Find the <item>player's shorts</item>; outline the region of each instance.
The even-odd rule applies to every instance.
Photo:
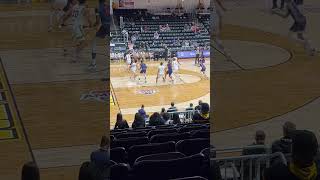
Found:
[[[141,69],[140,74],[145,74],[146,72],[146,70],[142,70]]]
[[[83,41],[85,40],[85,36],[84,31],[82,26],[73,26],[72,31],[72,36],[74,41],[79,41],[77,42],[82,41]]]
[[[306,20],[305,18],[300,21],[298,23],[297,21],[291,26],[290,31],[295,32],[301,32],[305,31],[306,25]]]
[[[157,76],[158,78],[163,77],[164,77],[164,74],[163,73],[159,73]]]
[[[170,76],[172,75],[173,71],[171,70],[166,72],[168,73],[167,74]]]
[[[205,72],[206,70],[206,68],[204,66],[202,69],[201,67],[201,72]]]
[[[109,30],[108,26],[101,26],[97,32],[96,33],[96,37],[103,38],[104,38],[109,34]]]

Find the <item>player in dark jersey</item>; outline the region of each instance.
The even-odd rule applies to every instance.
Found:
[[[97,15],[100,17],[100,21],[95,24],[98,26],[98,31],[97,31],[92,43],[92,61],[90,65],[89,64],[89,69],[96,69],[96,52],[97,40],[98,38],[102,39],[106,38],[106,37],[110,32],[109,23],[110,25],[110,8],[106,1],[107,0],[99,0],[99,5],[98,10],[96,15]],[[99,21],[99,18],[97,18],[98,19]]]
[[[292,37],[292,35],[296,36],[295,39],[304,44],[304,47],[308,54],[312,56],[314,56],[316,51],[315,52],[315,48],[312,47],[308,39],[307,40],[304,34],[306,28],[307,20],[306,18],[300,10],[298,6],[295,1],[291,0],[285,0],[286,6],[285,14],[282,13],[278,11],[272,11],[275,13],[280,16],[284,18],[291,16],[294,21],[293,25],[290,28],[290,35],[288,36]]]
[[[144,62],[143,59],[140,64],[140,74],[144,77],[145,81],[146,84],[147,82],[146,78],[147,74],[147,66]],[[139,80],[140,82],[140,78],[139,76]]]
[[[167,67],[167,71],[165,76],[165,80],[168,74],[170,79],[171,79],[172,85],[174,82],[174,80],[172,75],[173,73],[172,61],[171,58],[168,62]]]
[[[207,76],[206,73],[205,58],[202,56],[199,62],[200,62],[200,70],[203,75],[207,80],[208,78]]]

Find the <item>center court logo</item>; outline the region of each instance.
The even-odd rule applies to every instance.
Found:
[[[109,97],[109,93],[106,91],[92,91],[84,93],[83,93],[80,98],[81,101],[93,101],[106,102],[110,101]]]
[[[151,95],[157,93],[157,90],[153,89],[146,89],[142,90],[137,90],[136,94],[137,93],[138,94],[147,95]]]

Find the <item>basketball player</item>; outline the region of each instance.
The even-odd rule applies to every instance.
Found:
[[[161,62],[159,68],[158,66],[158,70],[156,80],[156,84],[158,84],[158,79],[161,78],[163,79],[163,82],[165,82],[165,65],[164,67],[163,62]]]
[[[203,75],[207,80],[208,78],[207,76],[206,73],[205,58],[203,57],[201,57],[200,62],[200,70]]]
[[[68,11],[70,8],[73,0],[54,0],[51,5],[51,8],[49,18],[49,25],[48,32],[51,32],[54,26],[54,20],[55,18],[57,22],[60,22],[60,18],[63,17],[64,13]]]
[[[165,80],[168,74],[169,76],[169,77],[171,80],[172,85],[174,82],[173,75],[172,77],[173,73],[172,60],[169,60],[167,64],[167,72],[165,76]]]
[[[110,8],[107,3],[106,0],[99,0],[99,6],[96,15],[96,25],[98,30],[97,31],[92,43],[91,64],[89,65],[89,69],[96,69],[96,53],[97,39],[105,39],[106,37],[110,32],[109,27],[110,21],[110,17],[109,8]],[[100,16],[100,20],[99,18]]]
[[[144,83],[147,83],[147,78],[146,80],[147,74],[147,66],[144,62],[143,59],[140,64],[140,75],[142,75],[143,76],[145,80]],[[140,78],[139,76],[139,80],[140,82]]]
[[[83,0],[77,0],[77,4],[75,4],[63,17],[62,19],[63,21],[62,25],[66,19],[71,16],[72,20],[72,38],[75,44],[75,58],[71,61],[74,62],[79,62],[79,55],[81,51],[85,46],[85,35],[83,27],[84,27],[85,19],[89,22],[89,27],[91,27],[92,23],[89,17],[89,11],[85,3],[87,1]]]
[[[137,75],[136,70],[137,72],[137,60],[135,60],[131,63],[130,68],[132,75],[131,74],[130,79],[135,80],[136,80]]]
[[[222,23],[222,11],[226,11],[226,8],[225,8],[220,0],[212,0],[210,1],[211,11],[210,16],[212,27],[210,28],[212,31],[213,40],[216,44],[219,50],[224,54],[228,61],[232,61],[232,59],[230,55],[225,49],[225,48],[220,39],[220,34]],[[217,4],[218,6],[214,5]]]
[[[127,71],[130,72],[130,68],[132,61],[131,54],[132,53],[128,52],[125,57],[127,66]]]
[[[316,52],[315,48],[312,47],[309,41],[305,36],[304,31],[305,33],[306,23],[307,23],[306,18],[301,12],[296,3],[292,0],[285,0],[286,7],[285,11],[284,9],[285,14],[281,14],[283,13],[277,11],[273,11],[273,13],[275,13],[280,16],[284,18],[286,18],[289,16],[291,16],[294,21],[294,23],[291,27],[289,31],[289,37],[293,38],[294,39],[303,44],[306,51],[310,56],[314,56]]]
[[[174,57],[172,62],[173,68],[173,73],[175,77],[176,78],[180,78],[178,74],[178,73],[180,67],[179,66],[181,65],[177,57]]]

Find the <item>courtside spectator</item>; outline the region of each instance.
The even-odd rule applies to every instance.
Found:
[[[91,162],[95,164],[97,168],[102,169],[107,168],[109,165],[110,155],[110,151],[109,146],[110,148],[110,143],[109,139],[105,136],[102,136],[100,144],[100,148],[97,150],[91,153],[90,160],[91,158]]]
[[[155,126],[164,125],[165,123],[165,121],[164,120],[158,112],[153,113],[150,117],[149,122],[149,126]]]
[[[192,119],[194,123],[209,123],[210,119],[210,108],[208,103],[201,103],[200,112],[196,112],[193,116]]]
[[[129,126],[126,120],[124,120],[122,115],[123,114],[119,113],[117,115],[116,123],[114,129],[124,129],[129,128]]]
[[[162,114],[162,117],[165,122],[165,124],[168,124],[168,122],[170,119],[170,114],[165,112],[165,113]]]
[[[200,111],[201,109],[202,100],[200,100],[199,99],[198,104],[195,108],[195,110],[196,110]]]
[[[272,147],[272,153],[279,152],[281,152],[285,154],[287,153],[291,153],[292,135],[292,134],[296,129],[296,125],[294,123],[290,122],[285,122],[285,124],[283,126],[283,137],[280,139],[273,142]]]
[[[266,147],[249,147],[252,146],[257,146],[259,145],[264,146],[265,144],[266,135],[264,131],[260,130],[258,130],[257,132],[256,130],[255,137],[255,142],[252,144],[247,147],[249,148],[244,148],[243,153],[241,154],[245,155],[262,154],[266,153]]]
[[[292,156],[291,154],[292,161],[287,165],[280,163],[273,166],[266,170],[264,175],[266,180],[319,180],[320,178],[318,168],[319,165],[317,165],[315,159],[318,152],[318,143],[316,137],[312,132],[305,130],[296,130],[292,138]]]
[[[22,171],[21,180],[40,180],[40,176],[39,169],[35,163],[33,162],[28,162],[23,165]]]
[[[172,107],[168,108],[167,112],[176,112],[177,111],[177,107],[176,109],[174,102],[171,102],[171,106]]]
[[[190,103],[189,107],[186,108],[186,111],[190,111],[194,110],[193,105],[193,103]]]
[[[162,108],[160,113],[161,115],[162,117],[165,112],[166,114],[166,112],[165,108]]]
[[[134,119],[133,123],[132,124],[132,128],[135,128],[133,129],[138,128],[145,127],[145,119],[141,115],[140,113],[136,113]]]

